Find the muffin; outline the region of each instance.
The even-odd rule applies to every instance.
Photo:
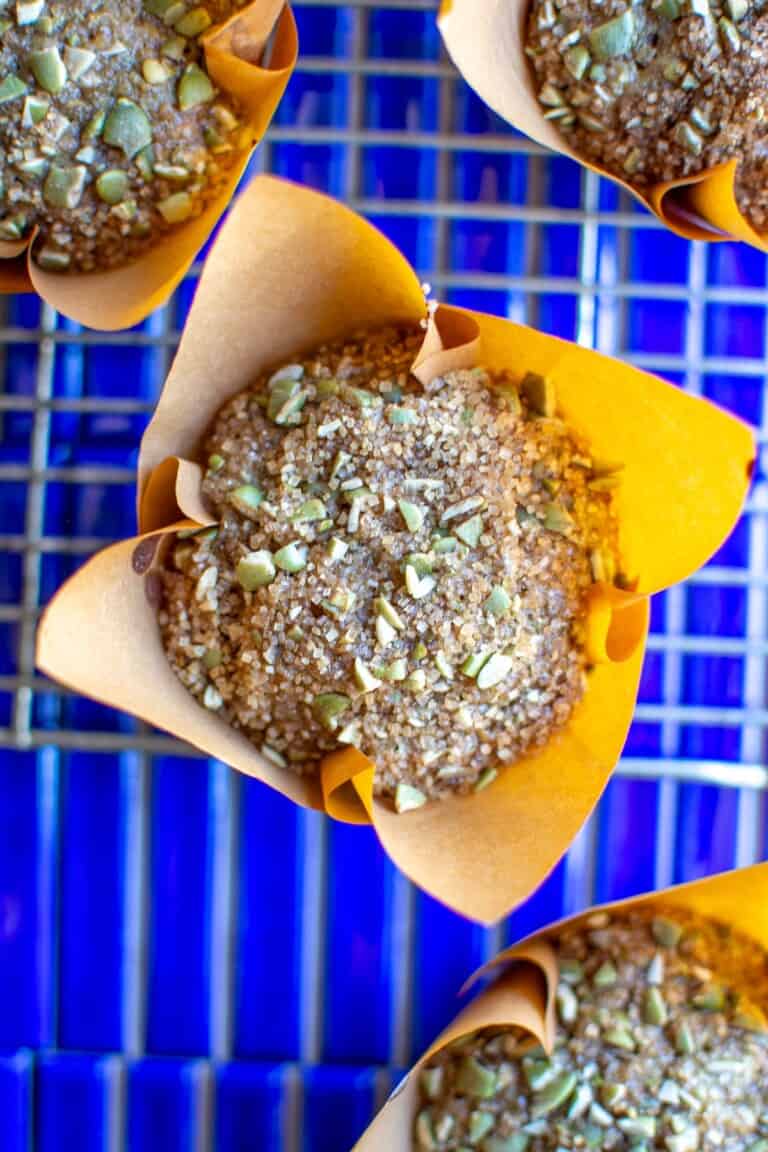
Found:
[[[179,225],[197,217],[217,195],[251,142],[241,124],[241,112],[230,96],[218,92],[207,72],[200,36],[242,8],[246,0],[207,0],[199,4],[177,0],[23,0],[0,11],[0,240],[22,241],[38,229],[33,258],[44,271],[77,273],[116,268],[136,259]]]
[[[588,668],[584,631],[587,597],[594,582],[628,583],[620,569],[612,494],[620,479],[620,464],[595,460],[588,447],[557,415],[557,399],[547,379],[530,373],[519,387],[504,373],[476,369],[452,371],[422,387],[410,371],[424,337],[416,326],[373,331],[327,345],[262,377],[223,406],[205,440],[203,494],[217,527],[181,535],[167,555],[160,620],[163,643],[175,673],[200,702],[242,731],[268,757],[299,772],[316,773],[325,754],[347,744],[356,746],[376,765],[375,793],[393,799],[398,812],[422,805],[426,799],[485,788],[503,767],[546,743],[566,722],[585,690]]]
[[[736,201],[742,214],[757,232],[768,230],[768,14],[761,5],[739,0],[659,0],[630,4],[623,0],[532,0],[526,25],[526,50],[544,117],[554,124],[575,153],[643,192],[660,183],[692,176],[735,158],[739,160],[735,184]]]
[[[559,960],[555,1048],[549,1058],[521,1029],[486,1029],[443,1048],[422,1067],[411,1148],[415,1151],[541,1152],[558,1149],[665,1149],[669,1152],[705,1152],[721,1148],[733,1152],[761,1152],[768,1144],[768,1040],[764,1011],[768,997],[768,956],[756,942],[730,927],[677,907],[598,912],[547,937]]]

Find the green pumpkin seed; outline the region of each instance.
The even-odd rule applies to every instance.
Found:
[[[272,583],[276,575],[276,570],[271,552],[263,549],[249,553],[244,557],[240,559],[236,567],[236,576],[238,581],[245,590],[252,591]]]
[[[576,1089],[578,1081],[575,1072],[563,1072],[543,1088],[537,1095],[531,1106],[531,1116],[535,1119],[541,1118],[548,1115],[566,1103]]]
[[[497,617],[501,617],[507,614],[511,606],[511,598],[504,588],[499,585],[495,585],[492,589],[483,606],[486,611]]]
[[[63,88],[67,80],[67,70],[59,50],[58,46],[54,45],[43,50],[31,52],[28,58],[28,63],[39,86],[51,94],[58,94]]]
[[[158,210],[168,224],[178,224],[187,220],[191,215],[194,209],[194,203],[188,192],[177,192],[161,200],[157,205]]]
[[[338,728],[339,719],[352,703],[350,697],[340,693],[330,692],[316,695],[313,702],[312,709],[314,718],[327,730],[333,732]]]
[[[307,566],[308,548],[299,541],[294,541],[284,546],[274,553],[274,563],[279,569],[292,574],[297,573]]]
[[[420,530],[423,525],[425,517],[424,510],[419,506],[407,500],[402,499],[398,499],[397,504],[402,517],[409,532],[416,533]]]
[[[454,529],[456,537],[470,548],[475,548],[478,544],[483,531],[483,518],[479,515],[475,515]]]
[[[150,144],[152,139],[152,131],[150,121],[142,109],[132,101],[124,98],[119,98],[105,119],[103,127],[103,138],[106,143],[121,150],[127,158],[132,159],[144,148]]]
[[[209,102],[214,98],[215,90],[207,74],[195,64],[189,64],[179,82],[177,89],[177,99],[179,107],[183,112],[200,104]]]
[[[643,1013],[645,1022],[652,1026],[662,1026],[667,1022],[668,1014],[666,1003],[661,993],[657,987],[652,987],[647,990],[645,997]]]
[[[677,947],[683,935],[683,927],[675,921],[662,917],[655,917],[652,923],[652,931],[655,941],[662,947],[669,950],[674,949]]]
[[[91,50],[72,46],[64,46],[63,57],[68,74],[73,80],[77,80],[89,70],[97,60],[97,54]]]
[[[95,182],[96,191],[100,199],[106,203],[112,205],[117,204],[124,200],[129,188],[129,177],[123,170],[111,169],[100,174]]]
[[[186,13],[174,23],[174,31],[183,37],[196,38],[211,26],[212,20],[207,10],[203,7],[196,7]]]
[[[589,42],[595,57],[599,60],[603,60],[627,54],[632,46],[635,33],[635,23],[633,14],[631,9],[627,9],[624,13],[609,20],[593,29],[588,35]]]
[[[27,85],[17,76],[11,73],[4,78],[0,83],[0,105],[7,104],[24,96],[28,90]]]
[[[36,262],[41,269],[52,272],[62,272],[67,270],[71,263],[71,258],[69,254],[62,251],[51,246],[46,245],[36,254],[35,258]]]
[[[77,207],[84,191],[87,174],[87,169],[82,164],[68,167],[56,165],[52,165],[49,171],[43,186],[43,197],[47,203],[53,207],[71,209]]]

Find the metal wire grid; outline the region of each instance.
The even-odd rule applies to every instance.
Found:
[[[536,145],[500,130],[471,137],[471,152],[490,157],[511,152],[526,160],[527,192],[523,203],[495,199],[465,205],[456,193],[456,161],[470,145],[457,126],[461,83],[447,59],[374,58],[368,50],[373,0],[355,0],[339,7],[347,18],[344,56],[304,56],[298,75],[345,79],[345,121],[339,128],[317,124],[312,97],[300,101],[294,125],[273,126],[257,157],[256,169],[284,172],[284,149],[334,149],[340,158],[327,182],[331,191],[382,224],[413,220],[429,237],[418,270],[439,299],[467,292],[504,294],[508,315],[519,321],[547,328],[549,301],[574,301],[573,339],[683,381],[691,392],[705,392],[708,378],[722,374],[761,389],[768,345],[768,295],[763,257],[753,258],[749,283],[739,276],[711,283],[712,249],[696,243],[686,247],[686,277],[676,284],[660,273],[639,281],[632,271],[638,243],[655,233],[653,221],[622,198],[614,205],[594,174],[581,172],[579,204],[554,208],[546,204],[553,164]],[[57,414],[145,417],[153,401],[92,394],[84,384],[73,397],[56,395],[55,375],[63,357],[82,379],[90,349],[143,349],[157,389],[167,371],[178,337],[178,304],[170,303],[137,331],[108,335],[82,331],[43,306],[36,326],[12,323],[13,310],[6,301],[0,339],[4,351],[29,344],[36,346],[34,389],[25,395],[9,387],[0,400],[0,422],[11,413],[31,413],[32,427],[27,460],[0,464],[0,482],[25,485],[23,532],[0,532],[0,549],[21,557],[22,593],[17,603],[0,604],[0,623],[16,627],[15,671],[0,677],[0,688],[11,700],[8,722],[0,728],[0,747],[39,750],[41,842],[58,836],[55,798],[59,750],[122,753],[131,812],[125,834],[127,858],[133,862],[125,884],[125,950],[138,961],[127,968],[122,991],[123,1055],[116,1058],[115,1104],[105,1147],[122,1147],[125,1064],[145,1051],[146,943],[145,933],[147,800],[153,754],[196,754],[175,741],[135,725],[105,732],[91,726],[40,726],[35,719],[35,699],[63,693],[34,673],[34,636],[44,594],[44,557],[65,556],[78,563],[109,540],[47,532],[45,505],[52,485],[103,485],[123,491],[135,481],[130,452],[116,465],[50,465],[53,423]],[[761,468],[747,508],[747,564],[714,564],[665,596],[648,649],[661,663],[661,699],[638,706],[637,720],[660,728],[659,755],[628,755],[617,769],[624,777],[660,779],[654,873],[659,887],[674,879],[675,817],[679,782],[711,783],[738,790],[736,865],[762,856],[766,727],[765,666],[768,653],[768,498]],[[215,764],[209,769],[217,824],[212,858],[211,1063],[198,1063],[199,1149],[211,1147],[210,1086],[217,1062],[231,1058],[233,1012],[231,934],[239,787],[227,770]],[[321,1052],[323,942],[326,930],[327,831],[315,813],[302,815],[303,838],[300,1061],[315,1065]],[[392,886],[392,972],[390,1068],[406,1065],[412,1052],[412,965],[401,963],[413,940],[413,889],[399,876]],[[417,112],[406,111],[404,128],[371,128],[367,112],[368,83],[382,77],[433,81],[437,86],[436,131],[420,129]],[[519,226],[522,257],[517,271],[463,271],[454,259],[453,226],[464,221]],[[424,149],[436,151],[433,196],[422,199],[373,194],[364,176],[366,149],[398,149],[406,166]],[[734,657],[743,663],[739,703],[687,704],[683,698],[687,657]],[[745,590],[746,608],[743,635],[697,635],[689,628],[689,598],[697,588]],[[707,314],[712,305],[760,310],[763,355],[725,355],[707,346]],[[628,308],[642,301],[685,308],[683,346],[673,352],[637,347],[630,338]],[[592,820],[571,850],[566,867],[564,905],[572,909],[592,902],[596,878],[596,824]],[[738,751],[732,760],[681,756],[682,730],[738,729]],[[564,224],[573,227],[579,257],[571,274],[548,275],[546,256],[553,234],[546,229]],[[291,1071],[285,1078],[283,1148],[301,1147],[301,1095],[299,1078]],[[390,0],[386,8],[410,12],[434,10],[433,0]],[[760,448],[768,445],[768,415],[761,400],[757,417]],[[490,955],[503,939],[500,930],[484,934],[482,950]],[[376,1079],[379,1104],[392,1082],[384,1068]],[[296,10],[332,9],[316,0],[300,0]],[[57,1013],[53,983],[48,991],[51,1020]]]

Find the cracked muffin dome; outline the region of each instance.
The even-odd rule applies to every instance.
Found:
[[[201,703],[244,732],[267,757],[299,772],[316,772],[324,755],[347,744],[357,746],[376,766],[374,789],[402,811],[434,798],[483,788],[524,753],[545,743],[565,723],[584,692],[588,670],[583,637],[586,599],[594,580],[625,582],[617,560],[617,525],[611,502],[621,465],[597,460],[557,415],[557,399],[549,382],[529,373],[518,385],[509,375],[478,369],[450,372],[424,387],[409,373],[424,334],[416,327],[366,333],[338,342],[267,374],[222,407],[205,441],[203,494],[218,525],[182,534],[167,554],[160,621],[163,643],[175,673]]]
[[[200,36],[244,6],[246,0],[90,0],[20,0],[0,7],[0,240],[17,242],[38,231],[33,257],[40,267],[51,272],[82,272],[119,267],[139,256],[174,228],[198,215],[215,198],[248,142],[243,138],[238,109],[229,97],[217,91],[207,72]]]

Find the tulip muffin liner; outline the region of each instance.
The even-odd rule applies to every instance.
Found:
[[[494,921],[527,896],[553,868],[591,811],[619,758],[634,710],[648,624],[649,596],[695,571],[730,533],[745,498],[755,451],[749,427],[707,402],[634,368],[503,319],[446,306],[429,313],[418,278],[400,253],[371,224],[325,196],[270,177],[258,177],[240,197],[208,258],[174,364],[141,445],[138,482],[140,536],[109,547],[90,561],[61,589],[44,615],[38,638],[38,665],[61,683],[147,720],[267,784],[299,803],[351,823],[372,823],[386,852],[411,879],[443,902],[474,920]],[[545,747],[507,767],[488,788],[471,796],[446,799],[400,816],[373,795],[374,764],[353,747],[328,755],[316,776],[299,776],[266,760],[244,736],[198,703],[176,678],[163,650],[157,618],[158,564],[164,542],[180,527],[213,523],[201,497],[202,468],[195,462],[202,438],[222,404],[264,372],[328,341],[384,325],[422,322],[425,341],[412,369],[422,382],[458,366],[542,373],[554,382],[562,419],[587,439],[596,456],[625,463],[616,499],[622,567],[637,579],[631,593],[601,583],[592,587],[587,617],[588,687],[568,722]]]
[[[253,152],[268,127],[295,66],[298,53],[297,31],[292,11],[280,0],[253,0],[248,5],[201,37],[208,73],[220,91],[236,100],[243,112],[250,138],[219,192],[198,217],[174,228],[136,260],[115,269],[87,273],[59,274],[45,271],[34,262],[35,228],[29,237],[17,242],[0,241],[0,292],[34,292],[64,315],[94,329],[115,330],[133,326],[165,302],[182,279],[229,204]],[[266,47],[271,42],[269,65],[260,64]]]
[[[641,189],[589,161],[571,148],[552,122],[546,119],[535,92],[533,77],[525,52],[525,24],[530,0],[443,0],[438,21],[445,46],[461,74],[475,91],[502,118],[545,147],[568,156],[593,171],[616,182],[643,203],[665,226],[683,238],[714,241],[739,240],[768,252],[768,234],[755,231],[738,207],[735,196],[736,158],[702,172]]]
[[[493,972],[497,978],[459,1013],[402,1081],[356,1145],[353,1152],[410,1152],[413,1145],[412,1133],[418,1098],[418,1070],[435,1054],[452,1043],[485,1028],[520,1028],[529,1033],[550,1054],[554,1046],[556,1023],[555,995],[558,981],[558,964],[548,937],[566,927],[576,927],[596,911],[629,910],[659,906],[668,912],[677,908],[719,921],[748,936],[757,944],[768,950],[768,864],[763,863],[590,910],[545,928],[514,947],[504,951],[470,978],[467,987]]]

